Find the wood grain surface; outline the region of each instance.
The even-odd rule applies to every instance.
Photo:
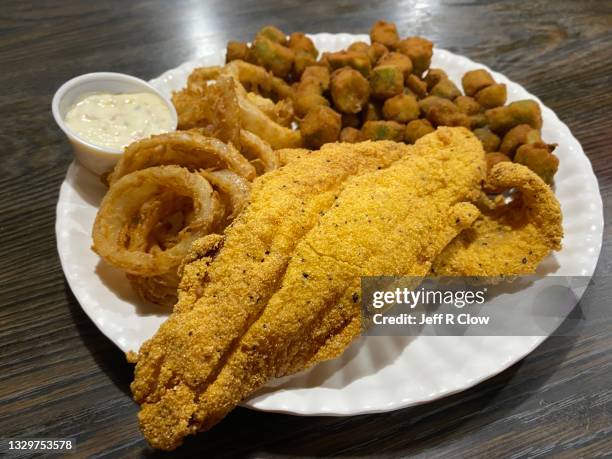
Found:
[[[147,79],[208,51],[223,47],[228,39],[247,40],[264,24],[272,23],[287,31],[366,33],[374,19],[385,18],[396,22],[402,35],[416,34],[431,38],[437,45],[479,61],[517,81],[555,110],[581,142],[595,169],[604,201],[606,226],[597,287],[589,291],[590,301],[612,304],[610,275],[612,183],[612,76],[612,2],[538,0],[481,2],[324,0],[315,2],[259,0],[239,1],[80,1],[30,2],[4,1],[0,10],[0,149],[0,437],[75,437],[78,457],[165,457],[149,448],[139,432],[136,419],[137,408],[128,391],[133,371],[120,351],[99,332],[83,312],[65,283],[56,249],[54,229],[58,189],[72,157],[70,146],[51,118],[51,96],[63,81],[82,73],[105,70],[129,73]],[[503,373],[463,393],[419,407],[382,414],[351,417],[297,417],[238,409],[211,431],[189,440],[170,457],[399,456],[442,457],[594,457],[612,454],[612,321],[580,322],[573,337],[549,338],[532,354]]]

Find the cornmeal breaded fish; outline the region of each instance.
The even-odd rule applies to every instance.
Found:
[[[497,203],[480,196],[478,200],[480,215],[472,224],[451,241],[436,258],[431,269],[430,275],[488,277],[491,282],[498,278],[533,273],[544,258],[554,250],[560,250],[563,233],[561,208],[550,187],[536,174],[524,166],[513,163],[502,163],[494,168],[488,179],[499,191],[513,190],[513,200],[506,205],[500,195]],[[326,342],[305,366],[302,354],[294,360],[293,367],[288,373],[299,371],[313,363],[338,356],[359,331],[360,320],[344,323],[343,311],[339,308],[333,308],[320,319],[318,326],[312,328],[310,339]]]
[[[184,267],[178,302],[172,315],[160,328],[156,335],[141,347],[132,388],[135,400],[148,406],[159,401],[179,379],[192,388],[214,376],[226,353],[258,316],[279,284],[296,244],[318,221],[322,213],[331,207],[348,178],[387,167],[409,151],[410,147],[392,142],[366,142],[356,146],[348,144],[325,148],[287,166],[258,178],[253,185],[250,204],[226,230],[224,238],[210,236],[199,242],[196,248],[199,253],[195,260]],[[194,429],[170,414],[158,418],[157,423],[167,424],[168,436],[174,436],[174,443]],[[153,444],[162,444],[164,439],[150,439]],[[143,421],[145,433],[149,426]]]
[[[468,131],[461,128],[442,128],[410,147],[388,142],[329,145],[256,180],[249,206],[226,232],[225,238],[212,237],[200,242],[185,269],[177,309],[151,340],[144,344],[139,353],[132,390],[142,408],[139,418],[144,435],[154,447],[171,450],[179,445],[183,437],[214,425],[242,400],[273,377],[284,375],[340,354],[360,332],[360,277],[370,275],[427,275],[436,256],[463,229],[472,224],[480,212],[468,202],[477,198],[486,168],[481,143]]]
[[[559,203],[550,187],[536,174],[526,167],[516,163],[504,162],[495,166],[488,178],[489,183],[500,191],[507,190],[514,190],[513,198],[510,203],[489,203],[489,206],[481,206],[481,216],[475,222],[473,226],[465,230],[447,246],[436,259],[432,271],[432,275],[447,276],[485,276],[496,277],[522,275],[534,273],[541,260],[555,250],[560,250],[563,233],[562,222],[562,215]]]
[[[296,244],[304,234],[314,226],[324,211],[330,207],[347,180],[351,177],[387,167],[410,151],[410,146],[387,141],[379,142],[363,142],[358,145],[346,144],[331,144],[314,153],[302,149],[288,150],[296,152],[291,159],[303,159],[276,171],[268,173],[258,178],[252,187],[250,205],[225,232],[224,242],[216,241],[214,245],[217,249],[223,245],[224,249],[212,269],[207,269],[208,258],[184,269],[183,279],[179,288],[179,301],[174,311],[184,311],[193,307],[198,298],[203,297],[202,301],[227,302],[237,309],[257,312],[264,307],[270,292],[274,290]],[[210,248],[199,247],[200,254],[208,251],[210,256]],[[227,288],[224,284],[232,284],[232,289]],[[205,271],[207,278],[201,279]],[[215,284],[216,279],[223,284]]]

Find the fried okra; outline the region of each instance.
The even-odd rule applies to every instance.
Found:
[[[542,141],[541,136],[539,131],[526,124],[521,124],[514,127],[507,132],[503,138],[500,148],[500,152],[504,153],[510,157],[514,157],[516,151],[521,145],[534,143]]]
[[[380,121],[369,121],[365,122],[361,129],[361,133],[364,139],[373,140],[391,140],[400,142],[404,139],[405,125],[392,121]]]
[[[461,79],[461,85],[454,83],[442,68],[430,68],[433,52],[433,43],[426,39],[414,36],[401,39],[395,25],[381,20],[376,22],[370,30],[371,45],[361,40],[341,51],[324,53],[320,56],[313,42],[303,33],[295,32],[288,37],[277,27],[266,26],[257,33],[252,45],[233,41],[228,43],[226,58],[228,62],[238,59],[260,65],[292,86],[289,104],[292,108],[291,120],[298,120],[305,145],[313,149],[332,141],[356,142],[368,139],[389,139],[411,143],[440,126],[462,126],[472,130],[482,143],[489,166],[498,162],[515,160],[532,169],[550,183],[558,165],[558,159],[552,152],[554,147],[543,143],[540,132],[542,121],[541,108],[535,101],[523,100],[507,104],[507,85],[495,81],[491,73],[483,68],[466,72]]]
[[[298,118],[302,118],[306,116],[314,107],[321,106],[329,106],[329,102],[327,98],[318,93],[314,92],[305,92],[293,95],[293,105],[295,113]]]
[[[367,79],[361,73],[354,69],[345,67],[337,70],[332,74],[331,81],[331,95],[335,108],[342,113],[359,113],[368,101],[370,96],[370,85]]]
[[[330,74],[327,67],[319,66],[311,66],[306,68],[302,74],[300,81],[295,87],[292,97],[294,111],[298,118],[303,118],[314,106],[329,106],[329,100],[322,95],[330,87]]]
[[[488,128],[476,128],[473,132],[476,137],[482,142],[483,148],[485,152],[494,152],[498,151],[501,141],[499,137]]]
[[[349,51],[362,52],[360,53],[368,54],[370,46],[366,43],[362,41],[358,41],[360,42],[355,42],[350,45],[347,49]]]
[[[486,87],[495,84],[495,82],[493,78],[489,72],[483,69],[479,69],[466,72],[462,78],[462,84],[465,95],[470,96],[474,96],[477,92]]]
[[[293,63],[292,76],[291,80],[296,80],[301,81],[301,77],[308,68],[315,67],[319,67],[324,68],[328,71],[327,67],[317,66],[316,61],[311,55],[300,53],[295,55]]]
[[[366,104],[366,105],[361,113],[362,121],[364,123],[368,121],[375,121],[383,119],[382,112],[382,107],[377,102],[371,101]]]
[[[435,130],[429,121],[425,119],[418,119],[409,122],[406,126],[404,138],[405,142],[413,144],[420,138],[427,134],[431,133]]]
[[[341,115],[328,107],[319,105],[312,108],[306,115],[300,124],[300,128],[303,139],[306,145],[310,148],[317,149],[326,143],[335,142],[338,140],[341,129]]]
[[[270,40],[281,45],[286,46],[287,44],[287,39],[285,33],[278,28],[272,25],[264,26],[264,27],[258,31],[256,36],[261,36],[265,37]]]
[[[460,112],[454,103],[447,99],[436,96],[429,96],[419,101],[419,105],[426,118],[435,126],[462,126],[468,128],[471,126],[471,119],[465,114]]]
[[[406,81],[406,85],[409,90],[420,98],[427,97],[427,85],[425,81],[421,80],[417,75],[411,74]]]
[[[331,77],[329,69],[327,67],[315,65],[306,68],[303,73],[300,80],[300,85],[306,85],[313,84],[317,87],[319,92],[323,92],[329,89]]]
[[[397,51],[408,56],[411,60],[413,65],[413,72],[418,76],[422,75],[423,72],[429,68],[433,52],[433,43],[430,41],[420,37],[409,37],[398,42],[396,46]]]
[[[318,51],[315,46],[311,39],[307,37],[304,33],[299,32],[295,32],[290,35],[288,43],[288,47],[295,52],[303,52],[308,54],[316,58],[318,55]]]
[[[370,38],[372,43],[380,43],[388,48],[393,49],[399,41],[399,35],[395,24],[381,20],[375,22],[370,31]]]
[[[459,111],[468,115],[475,115],[481,112],[482,108],[480,104],[473,98],[469,96],[465,96],[461,95],[454,99],[454,103],[457,107]]]
[[[440,106],[445,106],[456,110],[457,108],[452,102],[447,99],[436,96],[428,96],[423,99],[419,101],[419,106],[423,114],[427,117],[432,108]]]
[[[477,128],[484,127],[487,125],[487,120],[486,116],[484,112],[483,112],[478,113],[473,115],[469,115],[470,123],[470,129],[473,129],[472,130]]]
[[[506,102],[507,95],[506,86],[505,84],[497,84],[497,83],[486,87],[477,92],[475,96],[476,101],[482,106],[487,109],[503,106]]]
[[[367,53],[370,59],[372,66],[375,66],[380,59],[384,56],[389,53],[389,49],[385,46],[383,44],[374,42],[370,45]]]
[[[381,57],[378,61],[378,65],[394,65],[398,67],[402,72],[405,80],[411,75],[413,67],[411,61],[409,57],[403,54],[395,52],[391,52]]]
[[[394,65],[379,65],[372,70],[370,81],[371,93],[373,97],[380,99],[385,99],[401,93],[403,92],[404,80],[401,69]]]
[[[517,150],[514,157],[515,162],[526,166],[542,178],[546,183],[551,184],[554,176],[558,169],[559,163],[559,159],[552,152],[557,145],[548,145],[542,142],[536,142],[534,143],[521,145]]]
[[[431,89],[430,94],[436,96],[445,98],[451,100],[453,100],[462,95],[459,89],[453,82],[448,79],[442,79]]]
[[[369,77],[371,69],[370,57],[364,53],[356,51],[338,51],[340,52],[328,53],[324,53],[323,57],[323,61],[327,63],[332,71],[344,67],[350,67],[360,72],[365,78]]]
[[[341,130],[339,140],[342,142],[354,143],[361,142],[363,138],[360,130],[353,127],[346,127]]]
[[[226,63],[236,60],[242,60],[247,61],[249,56],[249,48],[247,44],[242,42],[233,41],[229,41],[227,45],[226,54]]]
[[[318,54],[318,52],[313,42],[304,34],[299,32],[295,32],[290,35],[288,46],[294,53],[294,59],[293,68],[295,77],[299,78],[307,67],[315,64]]]
[[[433,125],[437,126],[464,127],[469,129],[471,126],[471,122],[470,117],[460,112],[455,108],[454,110],[446,106],[439,106],[432,109],[429,114],[428,119]]]
[[[541,109],[538,103],[532,100],[517,101],[505,106],[490,109],[485,112],[490,129],[498,134],[504,134],[512,128],[520,124],[527,124],[536,129],[540,129],[542,125]]]
[[[382,111],[385,119],[395,121],[401,123],[406,123],[419,118],[420,112],[419,104],[414,96],[403,94],[399,94],[386,100],[384,103]]]
[[[258,35],[253,42],[251,50],[254,59],[256,63],[271,71],[275,75],[282,78],[287,78],[293,68],[294,52],[290,49],[278,43],[271,40],[263,35]]]
[[[443,80],[448,79],[448,76],[444,70],[436,68],[430,68],[427,73],[424,79],[427,85],[427,90],[429,91],[438,83]]]

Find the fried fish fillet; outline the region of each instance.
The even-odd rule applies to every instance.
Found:
[[[349,144],[333,144],[304,156],[304,160],[262,176],[253,184],[250,204],[226,231],[223,241],[209,238],[201,242],[197,250],[208,257],[223,245],[224,251],[215,257],[216,264],[209,269],[207,260],[195,260],[184,267],[178,303],[174,310],[183,312],[192,308],[200,297],[211,299],[217,302],[226,301],[231,305],[238,300],[235,309],[258,311],[263,308],[286,266],[295,245],[304,234],[314,226],[324,211],[330,207],[347,180],[351,177],[387,167],[410,151],[410,146],[385,141],[381,142],[364,142],[356,146]],[[236,283],[234,290],[222,287],[223,283]],[[240,303],[247,292],[249,297],[247,303]],[[295,149],[302,154],[308,150]]]
[[[171,450],[180,444],[183,437],[214,425],[247,396],[275,376],[281,376],[340,354],[360,332],[360,277],[368,275],[427,275],[435,258],[456,235],[475,220],[479,211],[469,202],[478,196],[485,169],[483,148],[470,132],[461,128],[443,128],[410,147],[388,142],[352,144],[331,144],[256,180],[250,204],[222,238],[211,238],[202,242],[183,271],[182,289],[176,310],[155,336],[141,347],[132,388],[136,401],[143,405],[138,418],[145,436],[154,447]]]
[[[475,222],[473,226],[465,230],[447,246],[436,259],[432,271],[432,275],[447,276],[485,276],[496,277],[532,274],[545,256],[554,250],[560,250],[563,233],[562,222],[562,215],[559,203],[550,187],[536,174],[526,167],[516,163],[504,162],[495,166],[488,178],[489,183],[499,190],[515,190],[511,203],[489,204],[488,208],[481,206],[482,215]]]
[[[481,214],[470,227],[465,229],[436,257],[431,271],[431,275],[454,276],[486,276],[491,279],[533,273],[543,259],[553,251],[560,249],[563,232],[560,206],[550,187],[536,174],[524,166],[513,163],[503,163],[494,168],[488,179],[498,191],[513,190],[514,198],[508,205],[501,199],[494,203],[482,196],[477,201]],[[337,357],[359,331],[359,321],[344,323],[341,309],[333,308],[321,318],[317,326],[312,329],[310,339],[326,342],[306,365],[298,358],[290,372],[298,371],[316,362]]]
[[[147,423],[148,413],[178,380],[193,387],[214,376],[227,351],[243,334],[260,313],[279,284],[296,244],[317,223],[321,213],[329,209],[349,177],[387,167],[409,151],[410,147],[390,142],[367,143],[355,147],[349,144],[325,148],[287,166],[259,177],[252,186],[250,204],[226,230],[224,239],[208,237],[198,245],[202,256],[184,268],[178,302],[172,315],[161,327],[156,336],[141,346],[132,389],[136,401],[152,407],[143,411],[143,430],[153,430],[153,423],[167,426],[167,435],[176,437],[171,441],[176,442],[191,429],[186,420],[167,415]],[[154,439],[152,432],[150,436],[152,444],[170,444],[162,438]]]

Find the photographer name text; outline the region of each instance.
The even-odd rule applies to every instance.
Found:
[[[411,314],[405,313],[398,315],[385,315],[381,313],[373,314],[372,320],[374,324],[379,325],[488,325],[490,321],[490,316],[476,316],[468,313],[452,314],[444,314],[440,313],[428,315],[426,314]]]

